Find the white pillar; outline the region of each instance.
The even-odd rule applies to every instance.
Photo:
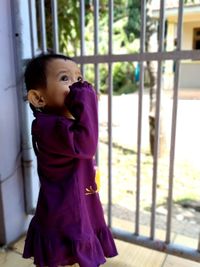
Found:
[[[14,55],[15,47],[13,47],[13,40],[14,36],[12,26],[10,1],[0,1],[0,60],[1,77],[0,80],[0,244],[7,244],[15,240],[27,229],[28,217],[25,213],[24,202],[24,195],[22,171],[21,162],[20,127],[19,112],[17,99]]]

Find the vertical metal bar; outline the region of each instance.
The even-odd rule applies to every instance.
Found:
[[[85,2],[84,0],[80,0],[80,33],[81,37],[80,42],[80,55],[83,56],[85,55]],[[84,66],[85,65],[81,64],[81,71],[84,78],[85,75],[85,71]]]
[[[42,51],[43,53],[47,51],[46,36],[46,28],[45,15],[44,0],[40,0],[39,3],[39,7],[40,23],[40,27],[41,39]]]
[[[35,49],[36,51],[35,46],[34,35],[33,24],[33,20],[32,5],[32,0],[30,0],[28,1],[29,17],[30,29],[31,45],[31,53],[33,58],[35,55]]]
[[[140,212],[140,190],[141,170],[141,146],[142,126],[142,114],[143,100],[144,80],[144,63],[142,60],[140,63],[140,85],[139,90],[138,111],[138,122],[137,143],[137,172],[136,193],[136,207],[135,228],[135,234],[138,235],[139,233],[139,226],[140,216],[139,218]],[[146,16],[146,0],[142,0],[141,3],[141,28],[140,49],[140,54],[144,53],[145,49],[145,36]]]
[[[99,49],[98,45],[99,39],[99,30],[98,32],[99,26],[99,22],[98,24],[99,16],[99,0],[93,0],[94,12],[94,55],[98,55]],[[94,66],[95,68],[95,89],[97,93],[98,96],[99,94],[99,64],[97,63],[96,62]],[[99,164],[99,152],[97,148],[96,158],[96,162],[98,166]]]
[[[156,102],[156,118],[155,123],[156,127],[155,134],[154,146],[153,173],[152,194],[152,199],[151,220],[151,224],[150,235],[151,239],[155,239],[155,224],[156,204],[156,200],[157,192],[156,187],[157,189],[157,169],[158,165],[159,147],[159,143],[160,113],[161,94],[162,80],[162,66],[163,64],[161,60],[159,60],[158,63],[157,85]],[[160,2],[160,21],[159,26],[160,24],[159,31],[159,52],[163,52],[164,44],[164,37],[165,17],[165,0],[164,0]]]
[[[51,0],[52,17],[53,27],[53,49],[55,53],[58,53],[59,51],[59,46],[58,29],[58,19],[57,4],[57,0]]]
[[[198,240],[198,244],[197,249],[199,253],[200,251],[200,234],[199,232]]]
[[[108,223],[109,227],[112,227],[112,100],[113,86],[112,67],[112,63],[109,63],[108,68],[109,66],[109,79],[108,90],[109,88],[108,97]],[[111,57],[112,53],[113,25],[113,0],[109,0],[109,54]]]
[[[98,47],[99,39],[99,30],[98,32],[99,26],[99,22],[98,24],[99,16],[99,0],[94,0],[94,55],[98,55],[99,51],[99,45]],[[95,63],[95,87],[98,94],[99,91],[99,64],[97,63]]]
[[[173,186],[174,166],[175,151],[176,137],[176,126],[177,118],[178,98],[178,87],[179,83],[180,65],[180,60],[175,60],[175,65],[174,84],[173,97],[172,118],[171,131],[171,139],[170,152],[169,173],[168,194],[168,200],[167,204],[168,208],[167,219],[166,242],[169,243],[171,238],[171,221],[172,213],[173,193]],[[177,43],[177,51],[181,51],[182,35],[183,15],[183,1],[179,0],[178,21]]]
[[[32,187],[32,182],[37,180],[34,174],[33,161],[32,144],[30,136],[29,121],[29,107],[28,103],[24,101],[24,97],[26,94],[24,86],[22,77],[23,73],[23,63],[22,59],[23,55],[23,51],[22,26],[22,21],[27,23],[26,19],[23,21],[20,15],[20,5],[19,1],[11,1],[11,20],[13,32],[16,34],[13,39],[14,55],[14,60],[15,68],[14,66],[16,77],[16,92],[18,99],[20,120],[21,142],[21,147],[22,159],[25,196],[25,202],[26,214],[32,214],[34,209],[34,199]],[[31,6],[31,1],[28,1],[28,6],[24,9],[30,13],[32,12]],[[32,48],[32,56],[34,56],[34,51],[33,32],[31,36]],[[30,27],[30,31],[34,30],[32,24]],[[32,15],[30,19],[30,25],[32,22]]]

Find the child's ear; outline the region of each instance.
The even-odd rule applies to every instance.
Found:
[[[38,90],[36,90],[32,89],[28,91],[28,93],[27,97],[29,102],[36,108],[41,108],[45,106],[46,104],[46,102],[40,91]]]

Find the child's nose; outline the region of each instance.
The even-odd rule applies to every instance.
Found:
[[[76,82],[77,82],[76,77],[73,77],[72,80],[72,84]]]

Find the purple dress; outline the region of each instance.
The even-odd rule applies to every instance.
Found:
[[[38,170],[41,186],[35,215],[30,224],[26,238],[23,256],[25,258],[34,257],[34,264],[41,266],[56,267],[59,265],[71,265],[75,263],[79,263],[80,267],[96,267],[105,262],[105,257],[112,257],[118,254],[112,236],[108,227],[106,226],[97,188],[95,181],[94,156],[96,151],[98,135],[97,102],[97,97],[91,85],[86,82],[82,83],[79,82],[72,85],[65,103],[76,120],[68,119],[63,116],[51,115],[39,112],[35,114],[36,118],[33,122],[32,127],[33,144],[37,158]]]

